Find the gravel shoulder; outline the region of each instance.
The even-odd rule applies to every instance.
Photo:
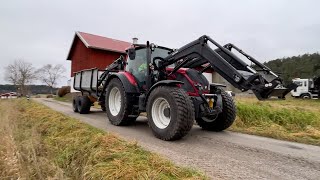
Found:
[[[107,119],[106,114],[100,110],[92,108],[91,114],[82,115],[73,112],[70,103],[61,102],[50,99],[44,99],[40,98],[35,100],[55,110],[78,119],[95,127],[114,133],[127,140],[133,141],[137,141],[139,145],[147,149],[158,153],[168,158],[177,164],[195,168],[202,170],[210,177],[214,179],[312,179],[320,179],[320,147],[316,146],[284,141],[268,138],[225,131],[223,132],[209,132],[201,130],[198,126],[194,126],[188,135],[180,141],[168,142],[160,140],[154,137],[147,124],[147,119],[144,117],[139,117],[137,122],[133,126],[121,127],[111,125]]]

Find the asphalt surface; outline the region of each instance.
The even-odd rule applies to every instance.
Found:
[[[162,155],[179,165],[196,168],[204,172],[213,179],[286,179],[290,180],[305,179],[311,179],[320,180],[320,147],[316,146],[302,144],[243,134],[226,131],[222,132],[209,132],[201,130],[198,126],[194,126],[187,136],[185,136],[182,140],[170,142],[160,140],[154,137],[147,124],[147,119],[144,117],[139,117],[137,121],[134,125],[125,127],[114,126],[109,123],[105,113],[100,110],[92,108],[91,113],[86,115],[74,113],[70,103],[59,102],[51,99],[34,99],[55,110],[78,119],[95,127],[114,133],[127,140],[135,140],[144,148]]]

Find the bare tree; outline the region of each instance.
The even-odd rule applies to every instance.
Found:
[[[60,64],[58,64],[54,66],[50,64],[48,64],[37,70],[37,72],[38,76],[41,81],[46,84],[50,87],[51,95],[53,92],[53,87],[56,86],[57,83],[59,79],[63,77],[63,73],[67,70]]]
[[[35,71],[34,68],[31,63],[26,62],[22,60],[15,60],[13,64],[9,64],[6,68],[5,66],[5,79],[13,84],[19,88],[19,93],[22,95],[26,95],[27,93],[27,85],[36,79]]]

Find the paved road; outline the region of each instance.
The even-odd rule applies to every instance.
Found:
[[[165,156],[178,164],[196,168],[204,171],[207,175],[213,179],[286,179],[290,180],[303,179],[315,179],[320,180],[320,147],[295,143],[267,138],[225,131],[217,133],[204,131],[195,125],[188,135],[182,140],[171,142],[162,141],[154,137],[148,127],[146,117],[139,117],[135,125],[124,127],[119,127],[111,125],[107,120],[105,112],[97,110],[93,110],[90,114],[82,115],[73,112],[70,104],[47,99],[35,99],[38,101],[62,113],[76,118],[91,125],[104,130],[115,133],[127,140],[136,140],[142,147]]]

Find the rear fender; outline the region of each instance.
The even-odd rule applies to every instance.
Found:
[[[111,79],[116,78],[118,78],[122,83],[126,93],[139,93],[139,89],[136,80],[134,78],[130,73],[126,72],[120,72],[118,73],[114,73],[110,75],[109,76],[106,81],[104,89],[105,90],[109,83]]]
[[[120,80],[124,88],[126,94],[127,102],[133,106],[130,107],[130,115],[137,116],[139,112],[138,110],[138,106],[139,96],[140,92],[137,84],[134,78],[130,73],[126,72],[119,72],[111,74],[106,78],[106,82],[104,87],[103,88],[104,92],[106,92],[107,87],[111,80],[115,78]],[[104,101],[105,96],[100,96],[100,101]]]

